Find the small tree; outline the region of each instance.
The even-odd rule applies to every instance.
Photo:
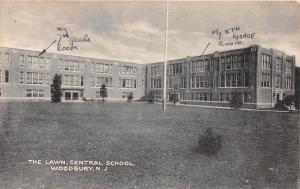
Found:
[[[56,73],[53,79],[53,84],[51,86],[51,100],[53,103],[57,103],[61,102],[61,98],[62,94],[61,89],[61,77],[58,75]]]
[[[211,127],[208,127],[203,134],[199,136],[198,142],[199,146],[199,151],[203,153],[210,154],[216,154],[218,150],[222,147],[222,137],[216,133],[215,133]]]
[[[239,93],[233,93],[231,97],[230,106],[231,107],[237,109],[241,107],[243,103],[242,95]]]
[[[175,93],[172,94],[171,93],[169,98],[170,102],[173,102],[175,104],[179,102],[178,95]]]
[[[100,97],[102,97],[102,101],[104,102],[104,98],[108,97],[107,96],[107,88],[105,84],[102,84],[101,88],[100,89]]]
[[[130,94],[127,99],[127,103],[128,101],[129,103],[132,101],[133,97],[133,93],[130,93]]]

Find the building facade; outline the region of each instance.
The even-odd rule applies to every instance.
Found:
[[[141,78],[144,77],[143,65],[125,62],[97,59],[82,57],[48,53],[40,57],[39,52],[26,50],[7,48],[0,48],[0,91],[1,99],[10,100],[50,100],[51,96],[50,91],[50,85],[55,74],[61,75],[62,84],[61,88],[63,93],[62,100],[64,101],[88,99],[86,100],[95,100],[100,99],[100,85],[105,84],[108,90],[108,99],[116,100],[127,99],[127,96],[132,92],[134,99],[140,99],[144,94],[144,85]]]
[[[296,104],[295,105],[298,110],[300,110],[300,67],[296,67],[295,70],[295,100]]]
[[[108,88],[108,99],[125,100],[132,93],[135,100],[151,94],[158,100],[162,100],[163,82],[163,62],[151,63],[145,65],[118,61],[98,59],[84,57],[47,53],[41,57],[37,55],[41,52],[9,48],[0,48],[0,99],[15,100],[51,100],[50,85],[55,74],[61,75],[63,97],[64,101],[75,101],[84,99],[91,100],[100,99],[100,85],[105,84]],[[167,68],[167,95],[176,94],[182,103],[228,106],[233,94],[241,95],[244,107],[255,108],[271,108],[287,95],[295,94],[295,57],[274,49],[267,49],[258,45],[254,45],[249,47],[240,49],[178,59],[168,61]]]
[[[274,107],[275,103],[284,98],[284,96],[294,94],[295,68],[295,57],[287,55],[283,52],[273,49],[266,49],[258,45],[254,45],[249,47],[230,51],[218,52],[201,56],[190,57],[168,61],[167,69],[167,91],[169,95],[173,93],[177,94],[182,103],[209,105],[228,106],[233,94],[241,95],[244,107],[253,108],[270,108]],[[161,62],[146,65],[146,77],[145,90],[147,94],[151,93],[158,99],[162,97],[163,63]]]

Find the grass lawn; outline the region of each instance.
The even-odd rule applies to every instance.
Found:
[[[296,188],[296,184],[298,169],[298,158],[299,114],[287,113],[245,111],[176,106],[168,106],[165,112],[161,111],[161,105],[154,104],[124,103],[72,103],[52,104],[47,102],[31,103],[0,103],[0,189],[17,189],[22,188],[35,189],[39,188],[50,189],[120,189],[144,188],[155,189],[185,189],[193,188],[197,189],[214,188],[230,189],[241,188],[273,188],[283,189]],[[109,167],[107,171],[85,172],[77,172],[51,171],[49,165],[29,165],[28,160],[72,160],[131,161],[135,166],[129,166]],[[208,125],[223,137],[223,146],[217,155],[208,156],[197,152],[198,138]]]

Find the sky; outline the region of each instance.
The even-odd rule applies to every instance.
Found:
[[[144,64],[163,61],[165,52],[166,3],[161,1],[151,2],[22,2],[2,2],[0,4],[0,46],[41,51],[48,46],[55,40],[57,40],[46,52],[75,55],[94,58],[118,60]],[[274,48],[296,56],[296,64],[300,67],[300,4],[293,2],[168,2],[168,59],[173,59],[200,55],[208,44],[204,54],[246,47],[255,44],[268,48]],[[57,46],[60,32],[56,28],[61,27],[66,29],[70,37],[82,38],[86,33],[92,42],[74,42],[78,50],[68,51],[58,51]],[[239,36],[244,34],[254,37],[240,40],[238,44],[232,35]],[[69,46],[69,38],[62,38],[61,46]],[[221,38],[212,32],[217,30],[222,33]],[[225,44],[227,46],[219,46],[220,40]],[[230,31],[227,35],[224,30]]]

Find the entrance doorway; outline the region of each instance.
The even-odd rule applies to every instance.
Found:
[[[73,92],[73,96],[72,100],[78,100],[78,96],[79,98],[78,92]]]

